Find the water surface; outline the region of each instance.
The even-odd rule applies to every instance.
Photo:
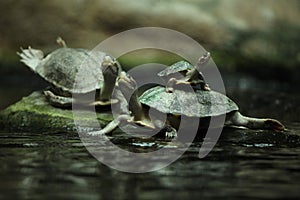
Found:
[[[258,131],[238,129],[225,129],[216,146],[208,156],[203,159],[198,159],[198,153],[201,141],[195,142],[181,158],[174,163],[163,169],[153,172],[141,174],[133,174],[116,171],[102,164],[88,153],[77,134],[15,133],[1,132],[0,137],[0,145],[1,149],[0,164],[0,196],[4,199],[48,199],[56,198],[79,199],[160,199],[175,198],[198,199],[202,197],[209,199],[223,198],[230,199],[250,198],[261,199],[279,199],[283,198],[296,199],[300,196],[299,186],[300,182],[300,123],[290,123],[285,133],[274,133],[270,131]],[[129,138],[115,136],[114,142],[122,147],[133,148],[137,151],[143,152],[148,148],[154,149],[163,144],[161,140],[137,140],[133,141]],[[174,143],[165,148],[181,148],[179,144]]]
[[[200,139],[195,141],[181,158],[167,167],[157,171],[141,174],[133,174],[121,172],[110,168],[95,159],[85,148],[77,134],[55,133],[57,134],[40,132],[34,133],[10,133],[0,130],[0,199],[156,199],[278,199],[300,199],[300,152],[299,93],[278,89],[277,87],[267,90],[246,80],[246,82],[227,85],[228,95],[236,101],[240,107],[242,113],[252,116],[267,116],[279,119],[286,125],[287,129],[284,133],[265,131],[227,128],[223,130],[221,137],[214,149],[203,159],[198,158],[199,149],[202,143]],[[178,150],[182,149],[182,144],[176,143],[169,143],[156,139],[133,139],[116,132],[110,140],[124,149],[136,152],[143,152],[152,151],[162,147]],[[5,101],[0,102],[2,108],[8,105],[11,100],[15,101],[30,93],[29,86],[20,89],[15,84],[14,87],[2,87],[1,93],[9,95],[4,96]]]

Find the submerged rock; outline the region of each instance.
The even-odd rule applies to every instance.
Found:
[[[8,131],[25,132],[49,132],[53,133],[58,132],[78,132],[74,121],[73,111],[70,109],[63,109],[54,107],[49,104],[44,96],[41,92],[33,92],[32,94],[24,98],[18,102],[10,106],[4,110],[0,112],[0,128]],[[105,111],[100,113],[95,114],[92,110],[83,109],[77,112],[76,116],[80,115],[80,119],[76,119],[84,129],[92,130],[96,130],[97,128],[105,126],[108,122],[112,120],[112,116],[109,112]],[[97,118],[95,121],[95,115]]]

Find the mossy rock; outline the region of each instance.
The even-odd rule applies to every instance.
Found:
[[[77,128],[74,121],[74,118],[72,109],[63,109],[54,107],[49,104],[42,93],[39,90],[38,92],[34,92],[30,95],[24,98],[18,102],[10,106],[4,110],[0,112],[0,128],[6,131],[23,132],[47,132],[47,133],[51,132],[55,133],[62,132],[77,132]],[[84,131],[92,130],[96,130],[97,128],[102,127],[112,120],[112,115],[108,110],[95,112],[87,109],[83,109],[76,112],[76,116],[80,115],[80,119],[77,119],[76,122],[81,124],[80,125],[81,130],[85,129]]]

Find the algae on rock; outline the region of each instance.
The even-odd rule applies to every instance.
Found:
[[[74,121],[73,111],[70,109],[63,109],[54,107],[49,104],[44,96],[39,90],[38,92],[34,92],[30,95],[24,98],[18,102],[10,106],[4,110],[0,112],[0,128],[4,130],[10,131],[25,132],[51,132],[55,133],[60,132],[77,132],[77,128]],[[99,129],[97,128],[102,127],[112,120],[112,116],[110,112],[106,111],[100,113],[96,113],[91,110],[84,109],[76,111],[76,116],[80,115],[80,119],[77,120],[85,131]]]

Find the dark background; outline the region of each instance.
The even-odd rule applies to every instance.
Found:
[[[299,63],[300,0],[254,0],[250,1],[234,0],[112,0],[108,1],[102,0],[1,0],[0,8],[0,111],[36,90],[41,90],[48,85],[20,62],[16,52],[21,47],[31,46],[48,53],[59,47],[55,42],[58,35],[67,41],[68,47],[93,49],[100,41],[128,29],[149,26],[169,28],[179,31],[195,39],[209,51],[222,74],[228,96],[238,104],[242,113],[248,116],[276,118],[286,126],[285,132],[225,128],[217,144],[205,159],[198,159],[198,151],[202,141],[195,141],[182,157],[167,167],[150,173],[136,174],[125,173],[110,168],[97,160],[89,154],[77,134],[47,132],[39,130],[38,133],[8,132],[0,129],[0,199],[299,199],[300,161],[299,85],[300,79]],[[152,138],[148,140],[133,140],[117,130],[111,140],[122,148],[139,152],[154,150],[163,146],[172,150],[181,150],[181,144],[170,143]],[[142,51],[129,54],[119,59],[123,67],[127,69],[143,63],[156,62],[168,65],[176,61],[178,57],[157,51]],[[22,131],[22,124],[16,124]],[[119,162],[117,152],[115,161]],[[107,151],[106,144],[102,150]]]
[[[226,74],[233,75],[238,78],[241,74],[260,82],[268,88],[298,92],[300,55],[299,50],[299,40],[300,27],[299,18],[300,2],[296,0],[279,1],[269,0],[240,1],[236,0],[212,0],[162,1],[158,0],[138,1],[127,1],[115,0],[111,1],[97,0],[57,0],[49,1],[27,0],[9,0],[0,2],[0,85],[0,109],[4,108],[34,90],[43,88],[45,85],[42,80],[27,69],[23,64],[19,63],[19,59],[16,54],[20,47],[32,46],[47,53],[56,49],[55,39],[59,36],[64,37],[69,47],[93,48],[100,42],[109,37],[122,31],[138,27],[151,26],[168,28],[176,30],[188,35],[202,44],[206,50],[210,51],[215,62],[226,79]],[[171,58],[162,61],[161,54],[156,52],[138,53],[119,60],[126,69],[140,63],[144,63],[150,60],[170,64],[175,61]],[[233,84],[230,79],[225,80],[226,86],[242,87],[239,82]],[[274,82],[278,83],[275,87]]]

